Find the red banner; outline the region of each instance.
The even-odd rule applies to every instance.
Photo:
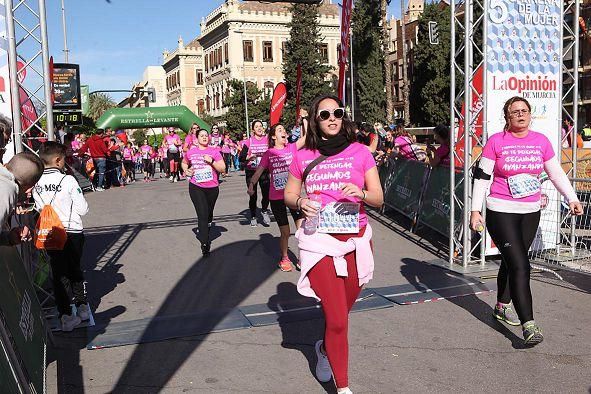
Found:
[[[474,147],[477,142],[477,138],[481,139],[483,131],[483,89],[483,69],[481,65],[476,71],[473,81],[475,91],[472,92],[472,102],[470,107],[471,129],[471,135],[476,136],[476,137],[472,137],[472,142],[471,146]],[[464,102],[462,106],[461,115],[457,131],[455,151],[458,158],[455,161],[456,167],[463,167],[463,162],[465,143],[465,127],[463,119],[465,115],[466,103]]]
[[[296,126],[299,126],[300,116],[301,92],[302,94],[302,73],[301,64],[298,64],[297,67],[296,89]]]
[[[270,122],[269,126],[271,127],[280,122],[281,117],[287,94],[286,85],[282,82],[277,84],[274,90],[273,95],[271,100],[270,111]]]
[[[21,106],[21,122],[23,131],[27,129],[36,121],[38,116],[35,108],[32,101],[27,93],[23,88],[19,86],[19,98]]]
[[[344,100],[345,94],[345,77],[348,53],[349,51],[349,41],[351,14],[353,0],[343,0],[341,16],[341,41],[339,54],[339,73],[338,96],[340,100]]]

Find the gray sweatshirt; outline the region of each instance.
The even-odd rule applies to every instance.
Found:
[[[4,167],[0,165],[0,245],[9,245],[8,238],[9,231],[8,224],[8,220],[16,206],[18,196],[19,188],[12,173],[11,173]]]

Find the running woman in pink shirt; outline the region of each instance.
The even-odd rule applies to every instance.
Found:
[[[218,174],[225,171],[225,165],[219,149],[209,146],[209,135],[206,129],[201,129],[196,138],[192,140],[193,146],[185,153],[181,164],[184,171],[189,180],[189,194],[196,211],[198,222],[198,237],[200,241],[203,256],[209,255],[211,246],[211,241],[209,237],[209,233],[213,218],[213,214],[215,206],[219,193],[219,187]]]
[[[182,142],[179,135],[175,131],[175,127],[168,127],[168,135],[164,136],[164,142],[167,148],[167,156],[169,161],[170,169],[170,183],[180,180],[179,170],[179,166],[181,155],[181,148]]]
[[[367,147],[356,142],[355,126],[348,118],[342,103],[337,97],[324,95],[316,98],[311,105],[309,124],[304,148],[297,152],[291,164],[284,194],[286,206],[301,211],[306,219],[296,234],[300,251],[301,273],[297,289],[302,295],[319,298],[325,317],[325,328],[324,339],[317,342],[315,347],[317,358],[316,375],[320,382],[329,382],[333,376],[338,393],[350,393],[348,378],[348,315],[364,284],[370,280],[373,274],[373,256],[370,243],[372,231],[363,208],[365,204],[375,207],[381,207],[383,203],[383,194],[374,158]],[[320,209],[308,198],[313,194],[321,199]],[[306,196],[300,196],[303,185],[306,190]]]
[[[254,120],[251,125],[252,131],[251,136],[244,143],[240,155],[241,161],[246,163],[245,169],[246,181],[247,186],[251,184],[251,179],[255,172],[261,160],[263,155],[268,149],[269,145],[268,138],[264,133],[262,121],[258,120]],[[266,226],[270,225],[270,218],[268,213],[269,199],[269,191],[270,183],[268,173],[266,172],[259,177],[258,182],[260,186],[262,196],[261,207],[261,213],[263,218],[263,222]],[[251,227],[257,227],[257,222],[256,213],[257,193],[256,189],[257,183],[255,182],[253,186],[254,193],[250,196],[249,203],[249,208],[251,216]]]
[[[496,318],[513,326],[522,325],[524,345],[533,346],[543,341],[543,333],[533,317],[532,295],[530,285],[530,266],[528,251],[536,235],[540,218],[541,185],[539,179],[540,174],[545,171],[557,190],[567,199],[571,212],[580,216],[583,211],[577,196],[557,159],[551,144],[545,135],[530,129],[531,115],[531,107],[527,99],[517,96],[508,100],[503,107],[503,112],[506,123],[504,130],[491,136],[483,149],[479,166],[475,172],[471,218],[471,228],[476,231],[483,231],[485,223],[481,214],[487,190],[490,185],[490,193],[486,198],[486,227],[502,256],[502,260],[497,279],[498,293],[493,313]],[[511,301],[518,316],[512,311]]]
[[[140,146],[139,152],[141,155],[143,169],[144,175],[144,182],[151,182],[150,175],[152,171],[151,169],[152,163],[151,159],[152,151],[152,147],[149,145],[147,139],[141,147]]]
[[[269,198],[272,211],[280,231],[280,240],[279,240],[281,255],[281,259],[278,265],[282,271],[287,272],[292,270],[292,263],[289,258],[288,253],[288,244],[290,232],[290,228],[287,213],[287,209],[284,200],[284,191],[288,176],[291,163],[297,150],[304,146],[305,138],[305,133],[294,143],[288,144],[288,134],[285,128],[282,124],[277,124],[272,127],[268,135],[268,149],[263,155],[259,165],[248,185],[247,194],[254,195],[254,186],[265,171],[269,172],[270,180],[270,185]],[[297,229],[301,223],[301,215],[297,210],[289,209]]]

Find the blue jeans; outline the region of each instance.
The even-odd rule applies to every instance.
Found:
[[[233,155],[232,155],[234,162],[234,169],[235,171],[239,171],[240,170],[239,155],[237,154]]]
[[[96,186],[101,188],[104,187],[104,180],[106,169],[106,158],[93,158],[93,160],[95,168],[95,174],[98,173],[98,181],[96,185]]]

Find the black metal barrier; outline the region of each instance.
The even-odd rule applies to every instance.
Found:
[[[433,167],[421,162],[397,158],[387,160],[379,166],[378,170],[384,194],[385,206],[395,210],[412,220],[412,232],[416,231],[418,225],[424,225],[444,236],[449,238],[450,202],[450,167]],[[458,172],[456,187],[456,193],[463,193],[462,172]],[[455,226],[459,225],[462,213],[456,210],[455,215]]]
[[[45,393],[45,371],[47,340],[44,314],[39,303],[33,284],[26,270],[20,255],[15,247],[0,246],[0,385],[3,393],[33,392],[40,393]]]

